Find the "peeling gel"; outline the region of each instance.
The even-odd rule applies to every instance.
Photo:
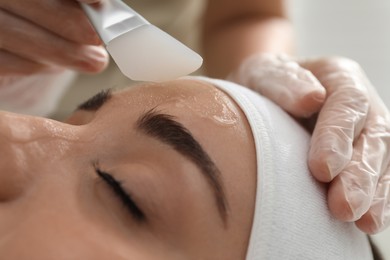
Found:
[[[201,66],[203,61],[200,55],[199,55],[171,36],[150,23],[120,0],[106,0],[101,4],[89,5],[85,4],[81,4],[83,8],[102,40],[105,44],[108,51],[124,75],[133,80],[142,81],[152,81],[157,82],[175,79],[179,77],[187,75],[195,71]]]

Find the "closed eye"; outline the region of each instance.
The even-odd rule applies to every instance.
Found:
[[[125,190],[122,186],[122,184],[118,181],[110,174],[101,170],[95,165],[95,171],[100,178],[102,178],[105,183],[109,185],[109,186],[115,194],[122,202],[136,220],[140,222],[145,222],[146,218],[145,214],[144,214],[133,200],[130,194],[127,192]]]

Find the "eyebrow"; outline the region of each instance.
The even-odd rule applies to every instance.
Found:
[[[154,108],[141,115],[136,123],[137,130],[138,130],[151,137],[155,138],[171,147],[196,165],[200,169],[213,191],[219,213],[226,226],[228,211],[228,205],[221,179],[221,174],[218,168],[196,139],[192,135],[189,130],[180,123],[175,120],[174,116],[157,112],[155,108]]]
[[[112,96],[112,90],[110,89],[105,89],[107,90],[103,90],[98,93],[90,98],[86,101],[79,105],[76,110],[92,111],[96,111],[106,103]]]

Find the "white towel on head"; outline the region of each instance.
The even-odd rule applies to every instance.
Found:
[[[304,129],[285,112],[269,100],[246,88],[230,82],[200,77],[195,78],[210,82],[231,96],[241,108],[248,120],[254,136],[257,158],[257,189],[254,219],[246,259],[251,260],[319,259],[340,260],[373,259],[371,249],[366,235],[357,229],[353,223],[343,223],[333,218],[327,208],[326,195],[326,186],[316,181],[309,172],[307,164],[307,158],[310,136]]]

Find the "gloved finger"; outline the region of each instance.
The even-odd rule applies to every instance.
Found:
[[[49,69],[49,66],[42,64],[26,59],[5,51],[0,50],[0,76],[6,76],[27,75],[37,73]]]
[[[357,227],[366,233],[371,234],[377,233],[381,231],[390,226],[390,169],[389,166],[383,176],[379,180],[376,192],[370,208],[368,212],[363,215],[362,218],[357,221],[356,222]]]
[[[268,98],[280,106],[286,111],[296,117],[309,117],[313,114],[319,111],[326,97],[326,91],[316,78],[312,74],[311,72],[299,66],[297,62],[285,55],[263,54],[259,54],[251,57],[244,61],[238,70],[229,75],[228,79],[248,87]]]
[[[99,45],[101,42],[95,31],[77,2],[68,0],[64,1],[58,0],[40,0],[18,1],[0,0],[0,8],[5,10],[28,21],[28,22],[33,23],[54,33],[65,39],[82,44],[93,45]]]
[[[84,72],[98,72],[104,69],[108,62],[108,55],[102,47],[98,46],[92,46],[80,45],[66,40],[42,28],[28,22],[4,11],[0,10],[0,34],[2,36],[0,48],[21,57],[40,63],[49,64],[53,64]]]
[[[384,167],[387,165],[386,169],[379,179],[374,197],[369,210],[364,214],[362,218],[357,221],[356,225],[363,231],[370,234],[373,234],[381,231],[390,225],[390,158],[387,157],[381,162],[379,157],[378,159],[378,163],[382,163]],[[380,129],[382,139],[386,147],[388,153],[390,149],[390,122],[389,113],[386,106],[380,98],[374,88],[370,85],[370,91],[372,100],[375,100],[371,107],[371,115],[384,115],[382,116],[371,116],[373,119],[366,122],[370,125],[377,125],[377,129]],[[373,143],[374,150],[376,143]]]
[[[309,154],[309,166],[312,173],[319,181],[329,182],[342,171],[351,159],[353,151],[353,143],[355,139],[361,132],[364,126],[369,110],[369,99],[366,86],[364,82],[355,71],[356,64],[345,59],[325,60],[308,60],[300,64],[314,74],[325,88],[327,92],[327,99],[320,113],[312,136]]]
[[[364,214],[362,218],[355,223],[363,232],[370,234],[374,234],[379,232],[387,228],[390,224],[390,192],[389,194],[390,186],[390,181],[389,172],[386,173],[388,174],[384,176],[380,180],[378,184],[378,189],[371,206],[368,212]]]
[[[390,141],[388,134],[388,126],[380,119],[376,118],[372,120],[376,123],[368,122],[367,126],[359,137],[355,144],[354,152],[351,161],[335,179],[331,184],[328,193],[328,199],[329,207],[333,215],[337,218],[344,221],[355,221],[359,219],[369,210],[377,187],[378,181],[382,173],[384,173],[388,165]]]

